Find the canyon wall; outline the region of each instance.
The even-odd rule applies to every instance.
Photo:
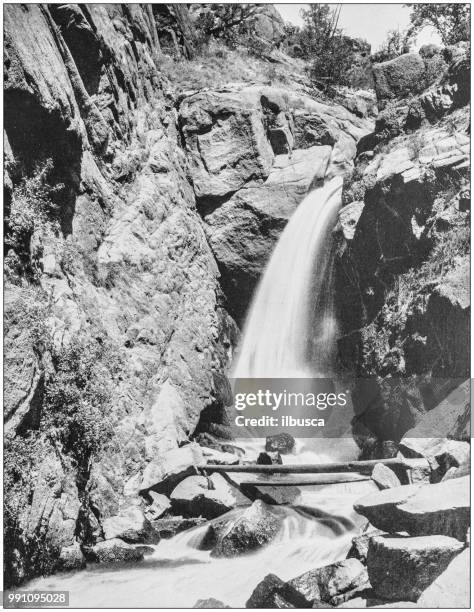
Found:
[[[355,171],[346,186],[339,222],[338,302],[343,328],[339,351],[342,364],[357,376],[353,397],[357,414],[353,428],[361,437],[367,456],[397,453],[397,444],[378,445],[377,440],[398,442],[406,431],[416,426],[419,421],[469,375],[470,355],[469,351],[470,313],[469,287],[470,257],[470,110],[469,101],[470,58],[467,44],[460,43],[444,50],[431,45],[374,67],[379,112],[374,132],[359,142]],[[436,436],[468,439],[469,401],[467,395],[459,406],[448,404],[448,414],[442,417]]]

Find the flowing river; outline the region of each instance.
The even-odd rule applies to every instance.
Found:
[[[137,564],[111,567],[91,566],[82,571],[33,580],[27,589],[70,591],[70,606],[85,607],[192,607],[198,599],[215,598],[232,607],[244,607],[254,588],[270,572],[286,581],[304,572],[345,558],[353,536],[365,521],[353,512],[353,502],[375,488],[370,479],[336,484],[300,486],[297,505],[274,506],[274,510],[282,517],[282,526],[277,536],[270,544],[256,552],[232,559],[212,558],[209,551],[198,550],[207,529],[206,525],[188,530],[156,545],[153,553]],[[328,376],[334,373],[337,332],[334,303],[331,233],[340,204],[342,180],[336,177],[308,195],[295,212],[282,234],[266,269],[249,311],[238,358],[232,375],[237,378],[298,378]],[[293,453],[284,457],[285,463],[315,463],[350,460],[357,458],[357,448],[351,437],[331,439],[298,439]],[[264,440],[239,440],[249,453],[263,450]],[[229,517],[240,511],[236,509],[229,512]]]

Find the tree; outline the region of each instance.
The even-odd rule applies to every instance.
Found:
[[[375,63],[383,62],[394,58],[408,52],[409,49],[407,43],[407,36],[406,32],[400,32],[400,30],[390,30],[387,34],[385,41],[382,43],[381,47],[372,57],[372,61]]]
[[[201,5],[201,10],[195,25],[202,37],[205,44],[211,38],[219,38],[230,44],[235,44],[239,38],[249,34],[249,28],[254,17],[260,12],[262,12],[262,7],[255,4],[242,4],[231,3],[227,4],[207,4]]]
[[[470,4],[465,4],[449,3],[447,4],[412,4],[408,5],[411,9],[410,21],[412,25],[409,30],[408,34],[411,38],[418,33],[422,28],[428,25],[434,26],[439,33],[444,44],[449,45],[465,40],[466,41],[470,40]]]
[[[308,9],[301,12],[304,23],[302,28],[286,27],[287,38],[286,47],[291,54],[306,60],[310,62],[310,75],[314,83],[319,87],[325,89],[334,84],[351,86],[356,75],[356,82],[366,82],[368,72],[364,66],[365,58],[370,52],[370,46],[363,41],[353,39],[345,35],[339,25],[339,18],[342,5],[316,4],[311,4]]]

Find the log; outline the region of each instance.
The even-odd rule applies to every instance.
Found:
[[[331,478],[322,480],[314,479],[303,480],[295,479],[296,480],[285,479],[279,480],[277,479],[265,481],[243,481],[238,484],[238,486],[243,487],[251,486],[256,487],[267,487],[290,486],[305,486],[326,485],[330,485],[344,483],[366,482],[371,480],[370,478],[346,479]]]
[[[207,464],[199,466],[198,469],[207,472],[224,472],[228,473],[235,472],[246,473],[279,474],[316,474],[346,472],[357,472],[365,474],[371,474],[374,467],[379,463],[381,463],[389,467],[408,470],[418,467],[424,467],[429,465],[426,459],[394,459],[371,460],[347,462],[340,462],[321,464],[292,464],[280,465],[276,464],[270,465],[245,464],[231,465],[219,465]]]

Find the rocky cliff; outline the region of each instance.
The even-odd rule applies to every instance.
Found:
[[[356,416],[355,428],[368,445],[364,452],[396,453],[396,445],[386,446],[390,451],[373,451],[375,439],[397,441],[469,374],[469,339],[470,165],[469,49],[463,43],[443,50],[430,46],[373,67],[379,110],[374,132],[360,141],[354,174],[347,183],[339,223],[338,301],[344,333],[340,341],[340,359],[358,378],[354,391]],[[449,408],[454,418],[435,435],[470,438],[466,426],[470,407],[459,408],[453,405]]]
[[[136,516],[150,499],[150,488],[165,481],[160,495],[170,487],[168,476],[178,464],[185,469],[200,461],[201,448],[191,440],[202,417],[217,414],[228,398],[227,375],[241,323],[255,284],[287,219],[309,189],[329,175],[351,172],[358,142],[373,131],[373,122],[367,116],[371,96],[345,104],[358,115],[337,104],[314,98],[297,73],[287,85],[269,86],[267,73],[254,68],[244,82],[209,88],[183,86],[184,61],[174,63],[161,50],[163,39],[181,45],[173,30],[181,15],[163,15],[159,5],[32,5],[5,7],[5,85],[6,271],[5,302],[6,560],[8,584],[60,568],[80,567],[95,544],[115,537],[105,523],[120,515]],[[278,60],[291,74],[299,70],[280,54]]]

